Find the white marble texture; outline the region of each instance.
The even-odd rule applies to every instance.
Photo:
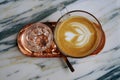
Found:
[[[0,3],[0,80],[120,80],[120,36],[119,38],[120,32],[120,0],[1,0]],[[106,35],[106,43],[104,49],[97,55],[95,55],[84,58],[77,59],[73,58],[68,58],[75,69],[75,72],[70,72],[68,68],[66,66],[62,59],[58,58],[33,58],[22,55],[18,48],[16,44],[16,36],[21,28],[25,25],[32,22],[45,21],[55,21],[61,16],[59,11],[57,11],[57,9],[60,3],[64,3],[68,11],[75,10],[84,10],[89,12],[96,16],[100,22],[101,23]]]

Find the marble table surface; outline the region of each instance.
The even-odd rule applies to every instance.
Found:
[[[120,0],[0,0],[0,80],[120,80]],[[68,68],[65,64],[61,58],[34,58],[28,57],[22,54],[21,53],[18,48],[17,45],[16,38],[17,40],[17,35],[20,30],[25,25],[29,23],[32,23],[42,21],[56,21],[61,15],[59,10],[58,12],[58,6],[59,8],[60,4],[64,4],[68,11],[75,10],[84,10],[89,12],[96,16],[100,22],[101,23],[106,35],[106,43],[104,48],[98,55],[94,55],[87,57],[78,59],[72,58],[68,58],[75,69],[75,72],[70,72]]]

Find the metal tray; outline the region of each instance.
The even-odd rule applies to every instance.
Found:
[[[26,29],[27,31],[27,27],[28,27],[32,24],[27,24],[29,25],[24,26],[20,31],[18,34],[17,39],[19,50],[25,55],[30,57],[34,57],[47,58],[62,57],[63,56],[57,47],[54,41],[54,39],[52,43],[52,44],[49,48],[42,52],[34,52],[29,50],[25,48],[24,44],[22,44],[23,39],[23,35],[25,32]],[[92,53],[90,54],[93,55],[98,54],[102,49],[104,47],[105,39],[105,35],[102,37],[104,37],[102,41],[101,42],[101,46],[100,44],[97,50],[96,50]],[[54,36],[54,30],[57,23],[58,22],[43,22],[41,23],[45,24],[50,27],[53,33]]]

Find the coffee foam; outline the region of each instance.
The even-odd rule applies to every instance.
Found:
[[[70,42],[70,41],[77,35],[72,32],[66,32],[65,35],[65,37],[66,35],[65,40]]]
[[[76,37],[77,37],[74,45],[77,47],[79,47],[83,46],[88,43],[89,40],[91,35],[92,34],[86,26],[80,23],[76,22],[71,22],[73,23],[69,23],[71,24],[68,26],[73,27],[74,31],[76,31],[76,33],[72,32],[73,31],[69,31],[65,32],[65,40],[72,43],[72,39]]]
[[[92,24],[94,23],[85,18],[80,16],[74,16],[72,17],[71,17],[65,20],[58,25],[57,26],[56,30],[55,31],[55,38],[57,45],[61,51],[67,55],[74,56],[74,57],[78,57],[87,55],[92,51],[93,51],[96,46],[98,36],[97,38],[96,28],[95,30],[94,26],[96,25]]]

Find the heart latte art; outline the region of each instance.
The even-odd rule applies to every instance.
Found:
[[[75,22],[72,22],[70,25],[70,27],[72,27],[74,31],[73,32],[71,31],[66,31],[65,34],[66,38],[65,36],[65,40],[69,42],[75,46],[78,47],[84,46],[89,40],[91,35],[91,31],[90,33],[89,29],[86,28],[85,25]]]
[[[67,55],[69,55],[75,57],[80,57],[88,55],[91,51],[95,49],[97,45],[96,45],[98,41],[98,39],[97,41],[98,35],[95,28],[97,26],[94,23],[83,17],[79,16],[73,16],[75,17],[70,17],[62,22],[58,25],[57,26],[56,30],[55,31],[55,39],[58,47],[61,51]]]

